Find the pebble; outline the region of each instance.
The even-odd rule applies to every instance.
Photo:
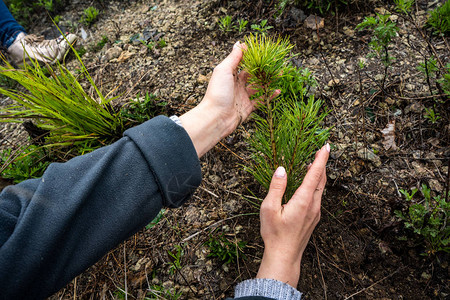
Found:
[[[378,155],[374,154],[372,150],[364,148],[360,148],[357,152],[357,156],[362,159],[365,160],[367,160],[373,163],[376,167],[380,167],[382,164],[381,160]]]

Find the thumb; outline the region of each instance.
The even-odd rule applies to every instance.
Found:
[[[287,183],[287,176],[286,171],[284,167],[281,166],[277,168],[274,174],[270,185],[268,194],[264,200],[265,204],[272,207],[280,207]]]
[[[234,44],[232,52],[223,60],[221,64],[228,67],[233,69],[233,71],[237,68],[243,56],[243,46],[239,41]]]

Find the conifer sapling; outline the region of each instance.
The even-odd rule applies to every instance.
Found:
[[[263,35],[250,35],[245,40],[246,47],[241,64],[241,68],[250,74],[249,82],[257,92],[253,97],[259,99],[258,104],[259,113],[253,115],[256,126],[255,131],[248,139],[252,154],[250,166],[246,166],[246,170],[253,175],[258,182],[268,190],[272,176],[278,166],[284,166],[288,174],[288,181],[283,203],[287,202],[301,183],[307,171],[307,165],[312,159],[315,153],[324,143],[328,137],[328,130],[322,129],[320,125],[327,113],[322,108],[322,101],[315,99],[313,95],[308,96],[310,86],[316,83],[307,69],[297,69],[290,61],[290,54],[293,47],[287,38],[274,38]],[[281,90],[280,96],[273,97],[275,90]]]

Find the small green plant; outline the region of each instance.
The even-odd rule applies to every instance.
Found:
[[[181,299],[182,295],[182,291],[178,291],[174,288],[164,288],[164,286],[160,285],[151,285],[148,290],[146,299],[153,300],[153,299],[157,300],[161,299],[176,300]]]
[[[80,22],[87,26],[91,26],[97,19],[98,18],[99,10],[92,6],[89,7],[83,11],[83,14],[80,20]]]
[[[36,4],[37,6],[41,6],[42,7],[46,10],[50,12],[52,12],[55,8],[55,2],[60,2],[62,1],[58,0],[54,2],[53,0],[39,0]]]
[[[427,25],[432,28],[433,28],[436,33],[446,34],[450,33],[450,1],[448,0],[442,5],[435,8],[430,14],[430,16],[427,22]]]
[[[238,23],[237,28],[238,32],[241,33],[245,31],[248,24],[248,21],[244,19],[238,19]]]
[[[268,31],[269,30],[273,28],[273,26],[269,26],[267,25],[268,21],[269,20],[265,19],[261,21],[260,24],[253,24],[251,25],[251,29],[261,34],[262,35],[266,35]]]
[[[414,3],[414,0],[394,0],[395,6],[396,11],[401,13],[408,14],[411,12],[411,8]]]
[[[173,275],[177,270],[181,270],[182,266],[181,265],[181,260],[184,254],[184,251],[181,245],[176,245],[175,248],[175,252],[168,251],[168,255],[170,256],[171,260],[169,263],[169,274]]]
[[[450,63],[448,63],[445,67],[446,71],[443,75],[443,77],[438,80],[438,82],[441,86],[445,94],[449,95],[450,97]]]
[[[247,243],[244,241],[240,241],[232,242],[226,238],[224,234],[217,236],[210,236],[208,241],[206,243],[210,251],[207,257],[214,257],[219,259],[222,264],[226,265],[233,262],[237,262],[240,257],[245,258],[243,251]]]
[[[40,17],[40,14],[45,11],[52,13],[57,11],[63,6],[64,0],[40,0],[36,1],[14,0],[4,0],[5,4],[9,7],[9,10],[14,17],[18,22],[26,27],[37,17]]]
[[[100,41],[93,47],[93,51],[97,52],[101,50],[109,41],[108,37],[106,35],[102,35],[102,37]]]
[[[393,38],[396,36],[399,29],[390,19],[390,14],[377,14],[376,17],[366,17],[361,23],[357,25],[356,29],[362,30],[366,29],[370,29],[373,33],[371,41],[369,45],[372,51],[368,56],[378,56],[384,65],[384,73],[381,85],[383,92],[385,85],[386,79],[388,75],[388,70],[395,58],[391,56],[389,50],[389,46]]]
[[[164,216],[166,210],[165,209],[161,209],[157,215],[150,223],[145,226],[145,229],[149,230],[150,229],[157,225],[161,220]]]
[[[317,11],[322,15],[335,10],[340,7],[344,7],[349,5],[351,1],[349,0],[278,0],[278,3],[276,3],[278,12],[277,13],[278,16],[282,14],[288,5],[300,5],[304,8],[311,10]]]
[[[167,43],[165,39],[161,38],[158,42],[158,48],[163,48],[167,46]]]
[[[61,20],[62,17],[60,15],[56,15],[53,19],[53,21],[56,23],[54,24],[58,24]]]
[[[406,196],[406,201],[410,204],[407,212],[395,211],[395,215],[404,221],[405,228],[409,228],[416,234],[423,238],[426,246],[426,251],[423,255],[432,255],[440,251],[442,251],[450,253],[450,227],[448,225],[450,214],[450,203],[446,201],[446,197],[442,197],[439,195],[432,197],[430,188],[428,188],[426,184],[422,184],[421,193],[423,198],[418,201],[413,201],[414,194],[416,194],[417,189],[411,190],[411,194],[403,190],[402,194]]]
[[[28,179],[41,177],[50,163],[42,149],[35,146],[30,146],[17,155],[11,149],[7,149],[0,152],[0,171],[2,177],[6,179],[12,179],[15,184]]]
[[[423,63],[419,63],[419,66],[417,66],[417,69],[425,76],[429,78],[433,78],[436,77],[436,73],[439,69],[438,68],[436,59],[433,56],[428,59],[425,59]]]
[[[411,193],[406,190],[402,189],[399,190],[402,195],[403,193],[404,197],[405,195],[406,201],[411,201],[414,196],[418,190],[417,188],[413,188],[412,190],[411,188]]]
[[[386,66],[390,65],[393,60],[389,53],[388,47],[392,40],[396,35],[398,31],[398,27],[389,19],[390,15],[388,14],[377,14],[376,17],[366,17],[361,23],[357,25],[356,29],[362,30],[367,29],[372,30],[373,34],[371,42],[369,44],[370,47],[376,54]]]
[[[148,41],[140,39],[139,41],[144,45],[151,51],[153,51],[153,50],[155,46],[155,42],[151,41]]]
[[[268,190],[273,173],[278,166],[284,166],[288,174],[288,181],[284,201],[289,200],[298,186],[302,181],[307,169],[307,164],[312,160],[315,151],[323,145],[328,136],[328,130],[323,130],[320,125],[328,112],[322,110],[322,101],[315,99],[313,95],[308,96],[310,85],[315,84],[311,74],[307,69],[298,69],[291,64],[288,57],[293,46],[289,43],[288,39],[276,39],[261,35],[250,35],[244,40],[247,46],[240,66],[250,74],[249,83],[257,89],[254,98],[258,98],[258,107],[261,114],[254,114],[256,125],[255,132],[248,138],[251,152],[251,164],[245,168],[264,187]],[[276,98],[272,98],[276,90],[281,90],[281,94]]]
[[[85,47],[81,45],[78,45],[76,49],[77,52],[80,57],[87,53],[87,51]]]
[[[440,118],[440,117],[439,113],[435,112],[436,111],[432,108],[426,108],[425,106],[425,112],[424,117],[429,120],[432,124],[435,124]]]
[[[220,30],[226,33],[229,32],[231,32],[233,28],[232,23],[232,17],[228,15],[225,16],[218,19],[220,20],[218,22]]]
[[[139,124],[144,122],[156,116],[157,114],[164,113],[168,102],[160,101],[154,94],[150,94],[147,92],[143,100],[138,93],[135,100],[133,100],[126,105],[121,108],[120,114],[121,118],[128,121],[125,127],[127,128],[133,125]]]

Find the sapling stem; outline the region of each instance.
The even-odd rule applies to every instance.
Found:
[[[255,132],[249,138],[249,144],[252,155],[251,163],[246,168],[262,186],[269,190],[270,183],[273,173],[278,166],[283,165],[288,172],[288,180],[285,194],[282,200],[284,204],[290,199],[305,175],[305,168],[306,162],[312,159],[316,148],[327,140],[328,130],[322,130],[319,126],[327,113],[320,110],[322,102],[314,100],[313,96],[307,97],[310,85],[314,84],[314,80],[308,70],[296,69],[289,60],[290,51],[293,47],[287,39],[274,39],[266,36],[250,35],[245,41],[247,48],[244,52],[241,67],[250,74],[249,82],[258,92],[254,95],[259,101],[259,108],[261,112],[255,114]],[[272,93],[280,89],[280,93],[275,99]]]

